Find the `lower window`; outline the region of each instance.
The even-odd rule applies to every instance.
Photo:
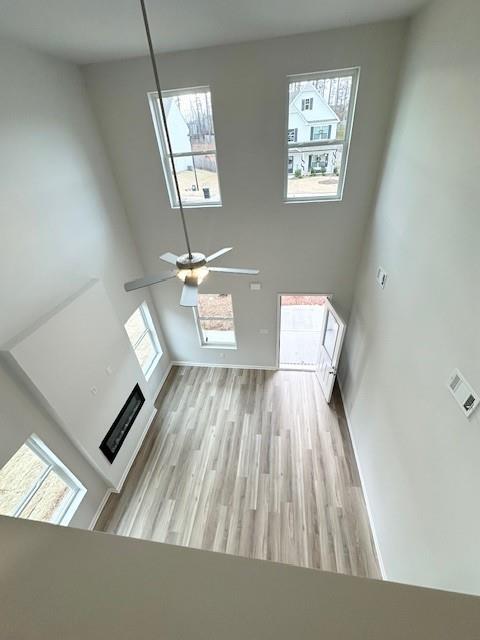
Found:
[[[44,444],[37,436],[32,435],[19,449],[0,471],[0,515],[4,515],[67,525],[85,495],[86,489],[79,481]]]
[[[194,313],[196,318],[201,344],[203,346],[236,348],[236,344],[232,298],[231,294],[199,294],[198,307],[194,308]]]

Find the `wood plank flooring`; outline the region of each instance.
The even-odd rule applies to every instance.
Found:
[[[157,403],[159,411],[120,494],[110,496],[95,529],[123,535],[361,576],[380,577],[379,569],[363,496],[340,396],[336,389],[330,408],[325,402],[313,372],[173,367]]]

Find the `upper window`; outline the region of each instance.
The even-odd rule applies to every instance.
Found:
[[[199,333],[202,346],[223,347],[235,347],[236,345],[232,299],[231,294],[199,294],[198,307],[194,308]]]
[[[285,177],[285,200],[292,202],[299,201],[336,200],[342,199],[358,83],[359,68],[350,69],[289,77],[288,117],[287,134],[287,153]],[[297,132],[294,140],[289,136],[292,129]]]
[[[5,515],[66,525],[74,514],[86,492],[86,490],[78,480],[44,444],[38,437],[32,435],[10,459],[0,471],[0,514]]]
[[[125,328],[140,365],[145,376],[148,379],[162,355],[162,351],[147,304],[144,302],[135,311],[125,324]]]
[[[221,198],[217,166],[217,158],[210,88],[204,87],[163,92],[162,94],[169,136],[172,148],[172,157],[169,153],[157,92],[149,93],[149,100],[171,204],[173,208],[179,206],[172,168],[172,163],[174,163],[177,174],[182,203],[183,207],[221,206]]]
[[[306,98],[302,99],[302,102],[301,107],[302,111],[308,110],[312,110],[313,108],[313,97],[308,97],[310,98]]]

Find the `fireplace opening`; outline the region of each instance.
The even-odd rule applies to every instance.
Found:
[[[137,384],[128,398],[122,409],[112,425],[100,446],[100,449],[110,463],[112,464],[145,401],[145,398],[138,384]]]

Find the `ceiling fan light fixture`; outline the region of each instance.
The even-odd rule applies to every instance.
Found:
[[[180,269],[177,274],[177,277],[185,283],[186,278],[194,278],[200,285],[205,279],[208,276],[209,270],[206,266],[204,266],[194,269]]]

